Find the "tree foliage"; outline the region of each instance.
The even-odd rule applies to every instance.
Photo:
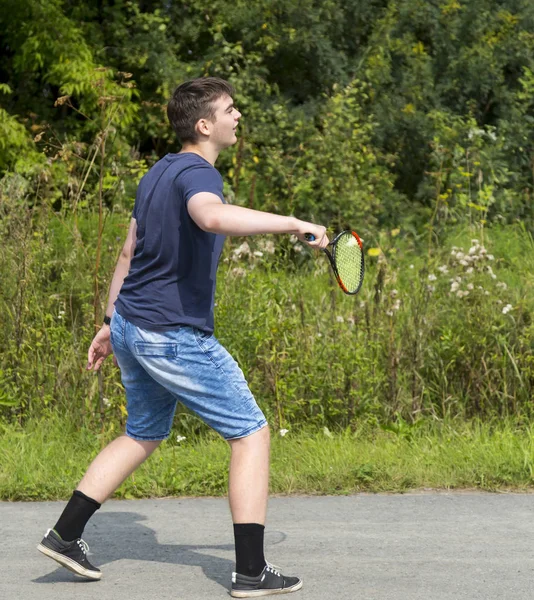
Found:
[[[85,169],[104,131],[108,141],[104,165],[109,180],[131,174],[177,146],[165,116],[165,105],[174,87],[185,79],[205,75],[224,76],[235,85],[238,104],[244,115],[242,142],[219,160],[230,197],[243,204],[311,215],[339,224],[364,220],[368,228],[409,215],[418,227],[435,212],[434,226],[445,217],[462,218],[465,195],[473,205],[487,206],[483,219],[531,219],[534,153],[533,139],[534,5],[528,0],[482,0],[476,3],[451,0],[430,3],[422,0],[320,1],[261,0],[164,2],[160,0],[89,0],[83,3],[60,0],[4,0],[0,23],[2,89],[0,168],[5,173],[16,172],[34,182],[39,178],[55,182],[40,188],[42,196],[67,199],[77,177],[83,180],[83,202],[89,206],[99,178]],[[108,186],[104,197],[108,206],[131,203],[133,185]],[[471,176],[449,185],[462,160]],[[476,138],[476,159],[469,145]]]

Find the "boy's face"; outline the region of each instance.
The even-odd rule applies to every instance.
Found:
[[[199,125],[201,132],[209,135],[210,142],[214,143],[219,151],[234,144],[237,142],[236,130],[241,114],[234,106],[232,98],[227,95],[223,95],[213,103],[215,117],[213,121],[205,119],[199,120]]]

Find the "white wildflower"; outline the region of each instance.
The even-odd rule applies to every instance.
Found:
[[[459,297],[460,298],[468,296],[470,292],[466,290],[462,291],[463,290],[458,290],[456,294],[458,298]]]
[[[414,269],[414,265],[412,264],[410,264],[409,267],[410,269]]]
[[[393,305],[392,308],[395,312],[396,311],[400,309],[400,301],[398,298]]]
[[[294,245],[295,244],[299,241],[297,236],[293,234],[292,234],[289,239],[290,243]]]
[[[459,261],[459,264],[463,266],[468,266],[468,264],[469,264],[467,260],[463,259]]]
[[[250,247],[246,241],[245,241],[237,248],[233,250],[233,255],[237,258],[239,258],[244,255],[250,255],[251,251],[250,252]]]
[[[177,435],[176,438],[176,442],[179,443],[186,440],[186,437],[181,435]]]
[[[460,260],[464,259],[465,255],[463,252],[457,252],[456,257],[457,260]]]
[[[343,323],[344,321],[344,320],[343,316],[339,315],[337,316],[336,317],[336,321],[339,323]]]
[[[502,312],[504,314],[506,314],[512,310],[512,306],[511,304],[507,304],[507,305],[503,307]]]
[[[472,246],[469,250],[468,252],[470,256],[471,255],[476,254],[477,250],[478,250],[478,246]]]
[[[490,294],[490,292],[486,290],[485,292],[484,290],[484,294],[487,296],[491,295]]]
[[[299,245],[295,245],[294,247],[294,251],[298,253],[301,253],[302,251],[302,246]]]
[[[468,283],[470,284],[467,284],[467,288],[468,290],[472,290],[474,289],[474,285],[472,283]]]
[[[270,254],[274,254],[275,252],[275,243],[271,240],[269,240],[265,242],[264,246],[264,250]]]
[[[386,313],[386,315],[391,317],[392,315],[393,317],[393,311],[391,310],[387,310]]]
[[[471,244],[476,245],[478,245],[480,243],[478,239],[472,239],[471,242]]]
[[[507,288],[507,284],[504,282],[497,282],[496,287],[501,288],[501,289],[506,290]]]
[[[465,274],[471,274],[473,271],[474,270],[473,267],[468,267],[470,268],[467,268],[465,272],[467,273]]]
[[[457,281],[453,281],[451,285],[450,292],[454,293],[455,292],[459,289],[459,285],[460,285]]]
[[[427,290],[431,293],[433,293],[436,289],[437,288],[433,285],[427,285]]]
[[[232,274],[237,277],[242,277],[246,275],[246,272],[244,268],[238,267],[236,267],[231,270],[231,272]]]
[[[279,433],[281,437],[283,437],[287,434],[289,430],[287,429],[280,429]]]
[[[429,274],[428,276],[428,280],[431,281],[436,281],[437,279],[436,275],[434,274]]]
[[[394,289],[392,290],[391,290],[390,294],[392,298],[395,298],[398,294],[398,290]]]
[[[361,309],[365,308],[365,303],[364,301],[360,301],[359,306]]]
[[[490,254],[487,255],[488,260],[493,261],[494,259],[494,255]]]
[[[259,258],[263,257],[263,252],[259,251],[254,251],[254,256]]]
[[[347,322],[351,325],[354,325],[355,324],[355,320],[354,317],[350,316],[347,318]]]
[[[443,274],[447,274],[448,272],[448,267],[445,265],[443,265],[438,267],[438,271],[439,271]]]
[[[111,403],[109,399],[107,397],[103,397],[102,400],[103,403],[105,407],[110,407]]]

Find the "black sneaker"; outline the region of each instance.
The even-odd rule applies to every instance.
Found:
[[[232,583],[231,596],[242,598],[264,596],[275,594],[280,594],[293,592],[299,590],[303,584],[302,580],[296,577],[285,577],[276,569],[271,564],[267,563],[267,565],[259,576],[255,577],[249,577],[234,572],[232,575]]]
[[[91,564],[87,558],[87,554],[89,548],[86,542],[80,538],[70,542],[64,542],[54,530],[49,529],[41,542],[37,547],[39,551],[55,560],[63,566],[77,574],[92,580],[98,580],[102,577],[102,572]]]

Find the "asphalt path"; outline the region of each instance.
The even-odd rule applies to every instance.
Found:
[[[290,596],[296,600],[362,599],[377,600],[494,600],[532,600],[534,593],[534,495],[528,494],[420,493],[397,495],[359,495],[344,497],[279,497],[270,499],[268,525],[266,531],[266,558],[289,575],[299,575],[304,581],[303,589]],[[91,561],[104,572],[100,582],[84,581],[35,550],[47,528],[54,525],[64,502],[0,503],[0,522],[3,542],[0,548],[0,600],[56,600],[67,598],[98,600],[197,600],[227,598],[234,561],[232,527],[226,499],[189,499],[110,501],[92,518],[83,535],[91,549]]]

